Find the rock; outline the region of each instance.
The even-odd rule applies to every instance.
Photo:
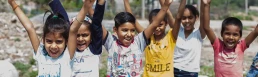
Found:
[[[19,77],[19,74],[18,71],[16,69],[13,64],[7,61],[0,60],[0,68],[2,68],[2,69],[0,69],[0,77]],[[3,68],[4,68],[4,69]]]

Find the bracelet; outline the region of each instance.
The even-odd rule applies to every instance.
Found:
[[[84,23],[80,21],[76,18],[78,17],[75,18],[77,22],[78,21],[80,24]]]
[[[20,6],[19,5],[15,5],[13,8],[13,10],[14,12],[16,8]]]

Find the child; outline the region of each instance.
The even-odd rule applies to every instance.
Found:
[[[258,24],[255,29],[255,30],[250,33],[245,39],[241,40],[240,39],[242,35],[242,30],[243,26],[242,22],[238,19],[234,17],[229,17],[225,19],[222,23],[221,34],[222,40],[217,37],[209,26],[210,22],[209,24],[210,1],[212,0],[203,0],[204,6],[204,13],[205,17],[204,20],[208,22],[204,22],[204,29],[213,47],[214,51],[214,61],[215,67],[214,65],[215,76],[218,77],[243,77],[243,62],[244,52],[254,40],[257,37],[258,33]]]
[[[200,70],[200,63],[201,49],[203,41],[206,35],[203,29],[203,17],[201,14],[200,20],[200,24],[199,28],[194,28],[195,23],[198,19],[199,17],[199,13],[197,9],[194,6],[190,5],[186,5],[183,13],[182,20],[181,18],[182,25],[179,30],[178,38],[176,42],[176,47],[174,53],[174,73],[175,77],[182,77],[180,76],[187,77],[198,77],[198,73]]]
[[[108,50],[109,54],[108,55],[108,68],[107,77],[121,77],[119,76],[128,77],[140,77],[142,73],[142,53],[147,43],[146,41],[150,38],[153,32],[164,17],[167,10],[172,1],[170,0],[166,0],[164,6],[162,6],[161,10],[158,14],[156,18],[145,30],[134,37],[135,33],[135,20],[136,20],[132,14],[127,12],[122,12],[116,15],[115,20],[114,18],[115,24],[115,25],[114,29],[117,35],[117,38],[110,33],[105,30],[105,27],[103,30],[104,43],[104,47]]]
[[[178,31],[170,29],[167,35],[165,32],[165,29],[168,22],[171,28],[174,24],[174,19],[169,9],[167,12],[168,17],[168,21],[167,22],[167,17],[164,17],[164,18],[160,23],[154,32],[150,39],[150,45],[148,45],[145,49],[145,57],[146,63],[145,61],[144,75],[142,76],[147,77],[174,77],[173,72],[174,74],[173,67],[173,53],[175,45],[176,39],[177,35]],[[160,9],[153,9],[149,15],[149,20],[150,24],[152,23]],[[181,1],[180,9],[178,13],[179,17],[181,17],[183,11],[182,10],[186,1],[184,0],[185,1]],[[125,7],[126,11],[131,12],[130,6],[128,0],[125,0]],[[141,27],[142,26],[138,25],[136,23],[136,30],[138,28],[138,30],[142,28]],[[162,7],[164,2],[164,1],[160,0],[160,3]],[[178,27],[180,26],[174,26],[174,28]],[[137,27],[137,26],[141,26],[140,27]],[[177,22],[179,21],[177,20],[176,20]]]
[[[97,4],[95,9],[96,11],[93,16],[93,21],[88,17],[85,18],[82,25],[79,29],[78,33],[77,34],[77,49],[74,56],[72,68],[72,76],[75,77],[99,77],[99,59],[100,59],[99,55],[102,51],[102,30],[101,23],[103,19],[104,9],[105,5],[104,4],[104,0],[97,0],[98,4]],[[59,0],[55,0],[49,4],[52,9],[58,9],[62,10],[63,7],[62,6]],[[94,0],[89,4],[89,8],[88,9],[92,10],[91,7],[95,0]],[[76,20],[74,19],[73,19],[72,22]],[[59,7],[60,8],[55,8],[55,7]],[[66,13],[65,11],[62,12]],[[93,33],[95,34],[90,34]],[[53,5],[54,4],[56,5]]]
[[[246,77],[257,77],[258,75],[258,53],[257,53],[253,60],[253,62],[251,66],[250,67],[250,68],[249,72],[248,72]]]
[[[43,43],[40,43],[40,41],[38,38],[32,23],[25,15],[19,7],[14,0],[8,0],[9,3],[12,7],[15,13],[21,22],[28,33],[30,39],[34,50],[34,59],[37,61],[38,65],[38,76],[41,77],[54,77],[52,76],[59,77],[70,77],[71,75],[71,68],[70,63],[73,58],[76,47],[76,32],[77,34],[79,28],[82,23],[80,20],[83,20],[85,17],[87,11],[86,7],[87,8],[86,4],[90,2],[89,1],[85,1],[83,6],[77,17],[75,22],[69,28],[69,23],[65,20],[63,16],[59,14],[55,14],[51,13],[47,18],[43,28]]]

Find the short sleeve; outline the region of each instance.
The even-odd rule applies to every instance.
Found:
[[[140,33],[135,37],[135,41],[141,50],[142,51],[144,51],[145,48],[148,43],[146,37],[144,33],[144,31]]]
[[[244,40],[240,40],[239,42],[241,46],[243,52],[248,48],[250,47],[246,45],[246,41]]]
[[[173,29],[170,29],[167,34],[169,40],[170,38],[174,44],[176,41],[173,35],[172,30]]]
[[[216,38],[213,44],[212,45],[214,50],[219,48],[221,44],[221,42],[219,38]]]
[[[105,44],[103,44],[107,51],[110,49],[111,49],[112,45],[114,40],[116,40],[115,37],[116,36],[113,36],[110,32],[106,32],[108,33],[103,42]]]
[[[203,37],[202,39],[201,33],[199,29],[199,27],[196,32],[197,37],[200,42],[203,42]]]
[[[44,50],[44,44],[42,43],[41,42],[38,48],[36,54],[34,51],[33,53],[33,57],[36,61],[40,56],[40,55],[44,55],[44,53],[48,53]]]

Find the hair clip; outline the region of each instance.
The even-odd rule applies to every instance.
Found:
[[[57,17],[59,16],[55,15],[51,18],[59,18]]]

